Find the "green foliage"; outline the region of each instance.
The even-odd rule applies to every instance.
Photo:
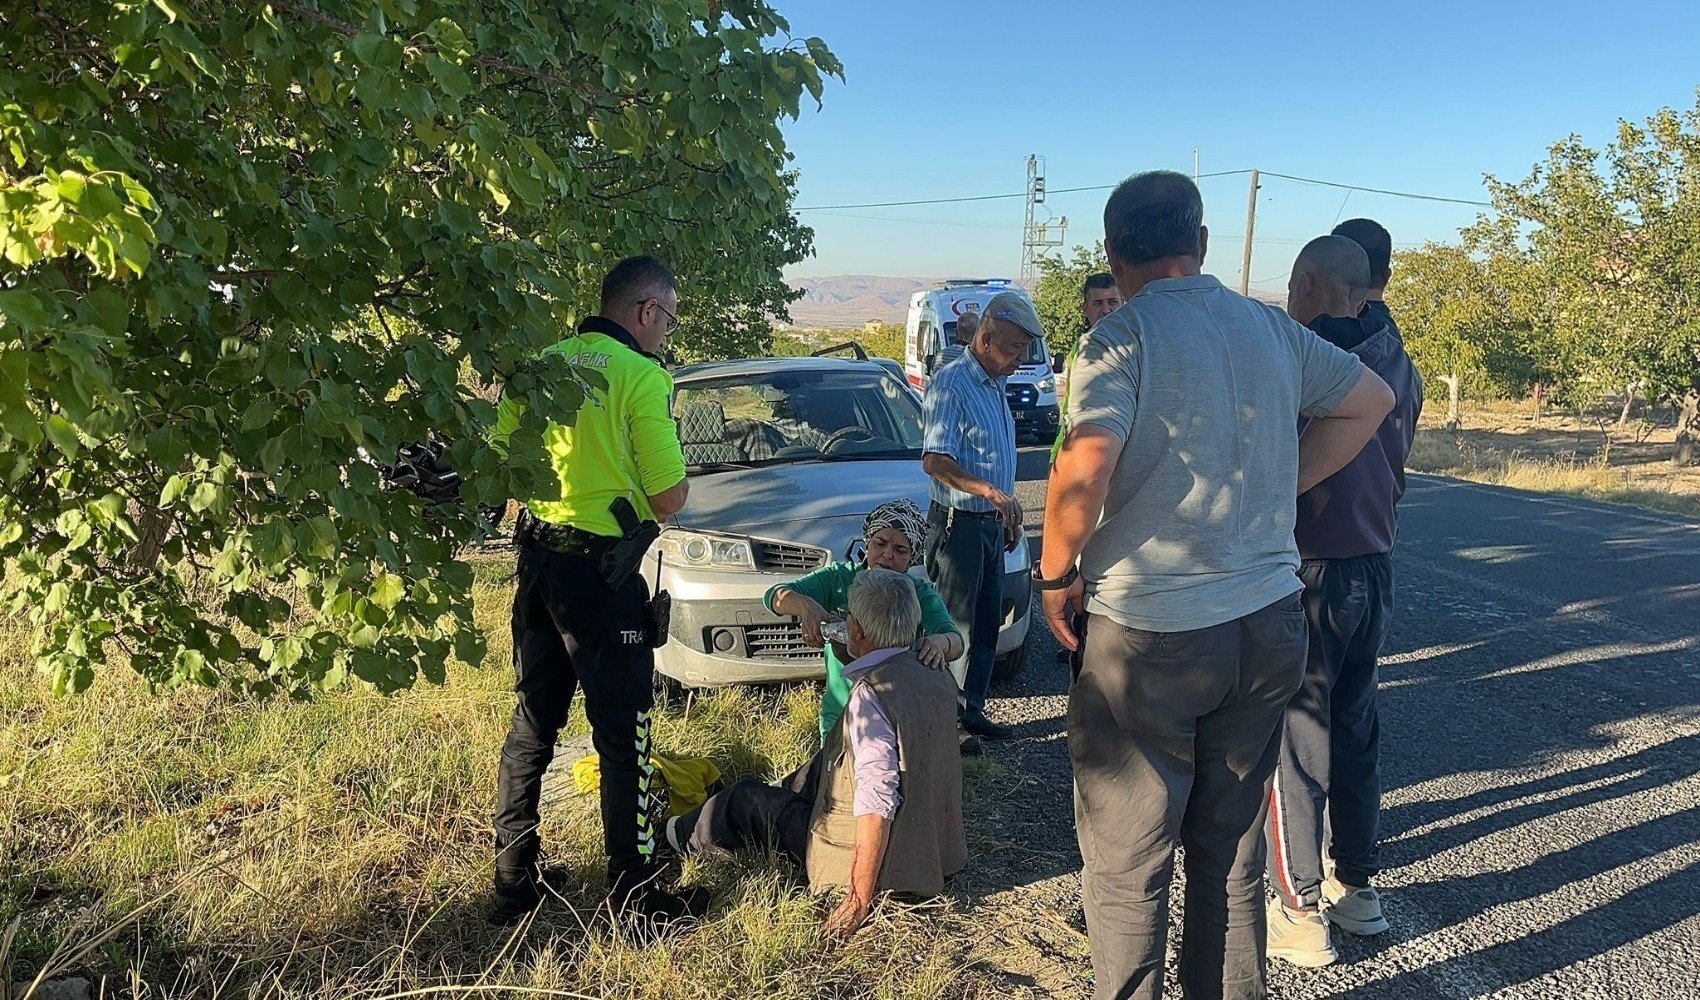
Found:
[[[1503,394],[1520,394],[1538,382],[1553,387],[1555,398],[1577,405],[1595,404],[1608,394],[1670,400],[1678,406],[1678,459],[1683,462],[1700,430],[1700,217],[1700,115],[1699,102],[1693,111],[1662,110],[1643,123],[1620,122],[1617,138],[1601,153],[1573,135],[1555,144],[1524,180],[1514,184],[1487,178],[1496,210],[1464,231],[1460,246],[1427,246],[1397,256],[1389,300],[1398,314],[1413,357],[1430,377],[1431,391],[1445,384],[1455,397],[1461,383]]]
[[[1075,247],[1067,260],[1058,257],[1044,256],[1037,259],[1040,278],[1033,296],[1034,305],[1045,328],[1049,350],[1054,353],[1068,354],[1086,329],[1082,308],[1084,282],[1091,274],[1108,271],[1108,261],[1100,243],[1089,246]]]
[[[1523,309],[1549,334],[1548,349],[1572,396],[1583,403],[1597,400],[1606,393],[1638,387],[1657,399],[1700,386],[1700,182],[1700,106],[1683,114],[1666,108],[1642,124],[1621,122],[1616,140],[1601,154],[1572,136],[1552,146],[1547,159],[1516,185],[1489,179],[1500,225],[1495,244],[1521,264]]]
[[[776,331],[772,334],[768,355],[775,357],[797,357],[809,355],[815,348],[811,343],[794,334]]]
[[[788,213],[794,191],[779,123],[842,68],[818,39],[767,47],[788,25],[761,0],[679,0],[638,6],[618,0],[562,0],[545,11],[510,0],[287,0],[243,6],[166,0],[23,0],[0,9],[0,545],[10,600],[39,626],[38,660],[64,692],[84,688],[111,651],[157,686],[222,683],[297,693],[355,678],[386,690],[440,677],[451,654],[476,663],[483,643],[469,616],[470,569],[456,554],[479,530],[469,511],[424,507],[412,494],[384,492],[373,461],[436,432],[475,501],[492,502],[542,486],[542,420],[567,420],[596,383],[566,376],[559,359],[532,360],[591,307],[603,269],[623,254],[658,250],[678,268],[697,338],[681,337],[686,352],[727,350],[790,300],[779,267],[805,255],[812,235]],[[530,404],[508,461],[481,445],[493,382]]]
[[[871,357],[885,358],[901,362],[905,360],[905,330],[902,324],[880,323],[872,329],[865,328],[854,337],[864,348]]]
[[[859,343],[870,357],[886,358],[903,362],[905,347],[905,333],[902,324],[879,323],[871,327],[844,327],[810,331],[802,335],[791,333],[775,333],[768,352],[774,357],[805,356],[815,351],[848,343]]]
[[[1511,305],[1512,294],[1503,280],[1508,274],[1488,256],[1461,245],[1430,244],[1396,254],[1386,298],[1398,321],[1413,361],[1426,378],[1426,391],[1431,397],[1446,399],[1452,387],[1461,393],[1465,388],[1491,395],[1507,395],[1525,390],[1535,376],[1529,362],[1527,325],[1520,322]]]

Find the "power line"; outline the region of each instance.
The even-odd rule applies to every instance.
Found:
[[[1025,191],[1016,193],[966,197],[931,199],[922,199],[902,201],[821,206],[809,206],[792,209],[796,212],[813,211],[832,211],[877,208],[904,207],[927,205],[990,201],[1027,197]]]
[[[838,211],[828,211],[823,214],[838,218],[935,226],[944,226],[1012,231],[1022,229],[1019,224],[1011,224],[920,218],[897,217],[878,215],[869,215]]]
[[[1391,190],[1263,171],[1261,176],[1344,190],[1425,201],[1481,207],[1493,207],[1490,202]],[[889,202],[797,207],[794,212],[831,211],[969,203],[1026,198],[1026,191],[1013,193],[962,197],[917,199]],[[1049,195],[1066,194],[1112,190],[1118,183],[1084,186],[1049,190]],[[1198,180],[1248,174],[1252,171],[1248,168],[1200,174]]]
[[[1023,198],[1027,196],[1026,191],[1017,193],[948,198],[922,199],[890,202],[798,207],[793,212],[847,210],[977,202]],[[1049,194],[1065,194],[1109,190],[1121,182],[1116,183],[1049,190]],[[1250,173],[1249,169],[1202,174],[1199,179],[1204,179]]]
[[[1263,175],[1301,183],[1359,192],[1371,193],[1418,200],[1493,208],[1492,203],[1480,201],[1397,191],[1295,176],[1265,171]]]

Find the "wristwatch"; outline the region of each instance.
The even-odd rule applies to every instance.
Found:
[[[1049,591],[1065,589],[1073,584],[1079,575],[1078,566],[1071,566],[1063,576],[1054,580],[1047,580],[1042,575],[1040,566],[1035,562],[1030,572],[1030,580],[1034,588],[1041,591]]]

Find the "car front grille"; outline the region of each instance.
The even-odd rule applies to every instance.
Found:
[[[782,622],[744,626],[746,646],[749,658],[797,662],[818,661],[822,658],[822,651],[805,645],[801,624],[786,620]]]
[[[1038,397],[1035,389],[1029,385],[1012,385],[1007,388],[1006,393],[1009,405],[1013,408],[1030,408],[1036,405]]]
[[[789,543],[757,539],[754,543],[754,559],[757,570],[774,573],[805,573],[823,566],[828,561],[828,553],[818,548]]]

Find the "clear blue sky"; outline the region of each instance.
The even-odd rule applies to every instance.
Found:
[[[1643,119],[1664,105],[1692,109],[1700,79],[1700,6],[1674,0],[1520,3],[1479,0],[1401,4],[1313,2],[1303,4],[1054,2],[1044,4],[943,0],[777,0],[797,36],[820,35],[846,64],[846,78],[786,129],[800,179],[799,207],[1022,192],[1028,153],[1046,156],[1051,189],[1112,183],[1138,170],[1165,167],[1191,172],[1197,147],[1203,172],[1250,168],[1399,190],[1485,201],[1483,174],[1521,180],[1553,141],[1573,132],[1600,148],[1612,139],[1618,118]],[[791,276],[869,274],[925,277],[971,273],[1015,276],[1019,264],[1023,201],[801,213],[816,232],[816,256],[790,269]],[[1339,219],[1364,214],[1382,220],[1402,246],[1451,237],[1479,210],[1326,189],[1269,179],[1260,192],[1252,277],[1260,289],[1281,289],[1298,246]],[[1248,181],[1244,175],[1201,182],[1213,242],[1207,268],[1231,284],[1238,281]],[[1104,192],[1053,196],[1048,208],[1069,220],[1069,243],[1099,240]]]

